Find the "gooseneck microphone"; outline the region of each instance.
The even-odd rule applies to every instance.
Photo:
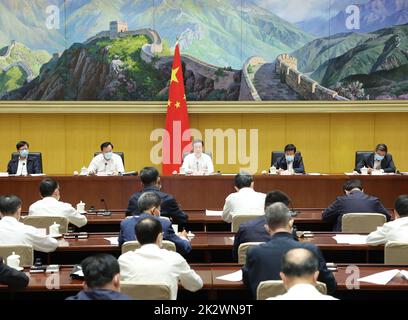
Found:
[[[23,174],[25,166],[25,162],[22,163],[21,176],[23,176]],[[28,175],[28,172],[27,173]]]
[[[110,216],[111,214],[111,213],[108,209],[107,203],[106,202],[104,198],[101,198],[100,200],[104,205],[104,211],[102,211],[102,215],[106,216]]]

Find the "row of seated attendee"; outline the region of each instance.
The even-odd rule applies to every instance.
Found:
[[[279,191],[272,191],[264,198],[273,203],[269,205],[266,204],[265,215],[259,220],[264,222],[264,230],[268,235],[268,239],[261,233],[262,239],[250,239],[250,241],[265,241],[265,244],[249,249],[246,262],[243,268],[244,281],[254,294],[260,281],[271,279],[279,279],[281,266],[279,258],[289,249],[300,247],[312,251],[319,261],[320,271],[318,279],[326,283],[328,292],[332,292],[335,285],[333,276],[327,269],[319,249],[311,244],[298,242],[293,234],[293,218],[289,209],[284,202],[289,203],[289,198],[283,193]],[[370,235],[377,245],[380,241],[395,240],[394,235],[406,235],[408,211],[408,196],[399,196],[396,201],[395,208],[397,220],[390,222]],[[21,224],[17,221],[21,208],[21,201],[15,196],[4,197],[0,197],[0,210],[2,218],[0,222],[0,234],[4,234],[4,220],[8,226],[12,220],[16,225],[13,230],[19,237],[35,234],[34,228],[26,228],[16,224]],[[162,224],[159,217],[152,215],[139,220],[136,224],[134,230],[135,237],[143,246],[147,244],[159,244],[163,236]],[[181,255],[174,253],[169,255],[151,250],[141,250],[139,255],[125,255],[154,261],[158,261],[157,254],[162,259],[178,261],[177,266],[181,265],[185,270],[189,270]],[[157,209],[158,197],[153,197],[151,192],[147,192],[145,197],[140,197],[139,201],[153,212]],[[131,277],[136,274],[143,274],[144,266],[148,263],[142,259],[143,263],[129,262],[129,278],[124,275],[124,279],[135,279]],[[152,236],[144,238],[145,230],[155,230]],[[247,227],[248,234],[254,235],[258,233],[252,232],[247,225],[241,225],[240,229]],[[172,297],[176,296],[174,284],[169,283],[169,287],[173,287]],[[134,265],[138,265],[137,272],[130,268]],[[28,237],[28,241],[23,240],[23,243],[33,244]],[[240,240],[238,231],[236,241]],[[148,272],[154,272],[153,266]],[[125,267],[123,274],[128,274]],[[161,266],[166,263],[158,262]],[[175,264],[167,263],[170,267]],[[154,278],[155,274],[148,276]],[[194,278],[192,273],[190,281]]]
[[[110,142],[103,142],[100,147],[101,152],[94,157],[86,170],[86,174],[93,175],[97,174],[116,175],[125,173],[123,153],[118,154],[113,151],[113,144]],[[361,168],[367,168],[367,173],[370,174],[374,171],[385,173],[392,173],[397,171],[391,154],[388,153],[388,147],[384,144],[378,144],[373,152],[365,152],[361,155],[356,156],[356,166],[354,170],[361,174]],[[8,164],[7,171],[9,174],[22,175],[42,173],[42,160],[40,154],[35,155],[29,153],[29,144],[25,141],[19,141],[16,146],[18,153],[13,155]],[[214,174],[214,166],[211,157],[203,151],[204,143],[202,140],[196,140],[192,142],[192,152],[184,157],[180,171],[189,174]],[[305,173],[305,170],[301,153],[297,151],[296,146],[292,144],[285,145],[283,154],[276,156],[276,152],[272,152],[271,166],[276,168],[278,174],[282,174]]]

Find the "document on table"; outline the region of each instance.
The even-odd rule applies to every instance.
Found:
[[[207,210],[206,211],[206,216],[218,216],[222,217],[222,215],[223,211]]]
[[[332,238],[335,239],[337,243],[342,244],[366,244],[367,236],[368,235],[349,234],[337,234]]]
[[[0,172],[0,177],[8,177],[9,176],[8,172]]]
[[[226,281],[235,282],[242,281],[242,270],[238,270],[238,271],[228,274],[221,276],[215,278],[217,279]]]
[[[383,272],[377,273],[358,279],[358,281],[366,282],[376,284],[385,285],[390,281],[398,274],[400,273],[400,270],[396,269],[392,269],[392,270],[385,271]]]
[[[106,237],[108,238],[103,238],[108,241],[109,241],[111,245],[119,245],[118,241],[118,237]]]
[[[344,174],[348,176],[356,175],[360,175],[356,172],[345,172]]]
[[[31,174],[29,175],[33,177],[46,176],[46,174],[44,173],[39,173],[37,174]]]

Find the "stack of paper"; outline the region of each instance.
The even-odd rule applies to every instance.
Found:
[[[108,241],[109,241],[111,245],[116,245],[120,244],[118,242],[118,237],[109,237],[107,238],[103,238]]]
[[[221,217],[223,212],[224,211],[222,211],[206,210],[206,216],[219,216]]]
[[[242,270],[238,270],[238,271],[228,274],[221,276],[215,278],[217,279],[227,281],[235,282],[242,281]]]
[[[0,172],[0,177],[8,177],[9,176],[8,172]]]
[[[345,234],[338,234],[332,238],[335,239],[337,243],[342,244],[366,244],[367,236],[368,235],[349,234],[343,235]]]
[[[402,271],[397,269],[393,269],[393,270],[384,271],[384,272],[377,273],[358,279],[358,281],[366,282],[375,284],[384,285],[385,285],[390,281],[398,274]],[[406,275],[407,271],[402,270]]]

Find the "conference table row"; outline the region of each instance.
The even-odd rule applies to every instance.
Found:
[[[117,245],[117,240],[118,233],[112,232],[105,233],[89,233],[88,238],[82,239],[67,239],[63,238],[59,240],[59,246],[56,251],[47,254],[36,252],[36,256],[44,259],[42,260],[51,263],[66,264],[79,263],[84,258],[97,252],[103,252],[112,254],[118,257],[121,253],[121,248]],[[319,247],[327,262],[346,263],[382,263],[384,256],[384,246],[370,246],[366,244],[352,244],[338,243],[333,237],[337,234],[332,232],[313,232],[311,237],[305,238],[301,237],[299,241],[314,244]],[[195,237],[191,240],[192,250],[186,257],[188,262],[193,263],[231,262],[234,261],[232,254],[233,243],[235,234],[231,232],[195,232]]]
[[[396,197],[408,192],[408,175],[388,175],[374,176],[364,175],[352,176],[343,174],[331,175],[309,175],[282,176],[272,175],[254,175],[255,190],[265,193],[275,189],[283,190],[292,198],[292,206],[298,208],[326,208],[339,195],[343,193],[342,186],[347,180],[356,178],[361,179],[366,192],[380,198],[386,208],[392,208]],[[120,210],[127,207],[130,196],[142,188],[139,176],[51,176],[59,182],[62,197],[61,200],[75,205],[81,201],[85,202],[87,210],[92,206],[96,208],[106,208]],[[173,195],[181,206],[186,212],[198,210],[202,211],[206,209],[219,210],[223,207],[226,197],[234,191],[234,175],[188,176],[176,175],[161,177],[162,191]],[[0,194],[16,194],[23,200],[22,210],[27,211],[30,204],[39,199],[39,183],[45,176],[31,176],[23,177],[0,177]]]
[[[355,299],[371,297],[383,299],[403,298],[406,290],[408,290],[408,280],[404,278],[399,274],[394,277],[385,285],[359,281],[357,279],[377,273],[402,268],[400,266],[373,264],[356,264],[352,265],[344,264],[337,264],[333,272],[337,282],[337,288],[334,296],[343,299]],[[242,281],[230,281],[219,279],[219,277],[239,271],[241,267],[239,264],[192,264],[191,266],[201,277],[204,284],[203,289],[195,293],[188,292],[181,287],[178,296],[179,299],[208,299],[212,300],[223,299],[252,299],[251,294],[245,287]],[[23,271],[31,278],[27,288],[14,292],[10,292],[6,286],[0,284],[0,296],[15,299],[25,299],[29,296],[34,299],[61,299],[82,290],[83,282],[78,279],[72,279],[70,275],[73,269],[73,265],[60,266],[60,272],[51,274],[41,273],[31,274],[27,268]]]

